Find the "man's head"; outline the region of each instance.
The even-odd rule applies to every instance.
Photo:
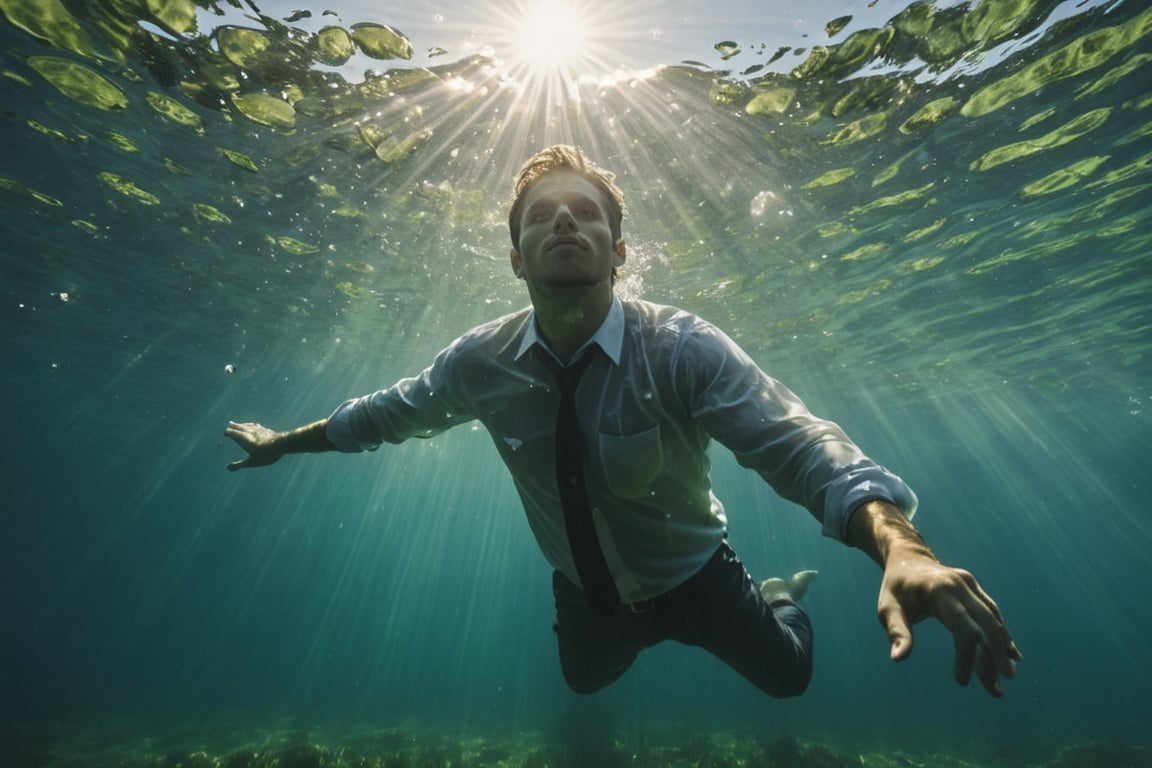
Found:
[[[576,173],[592,184],[603,198],[601,202],[607,213],[613,239],[618,249],[623,251],[622,230],[622,220],[624,211],[623,194],[614,182],[614,174],[598,166],[586,157],[579,148],[567,145],[554,145],[535,154],[524,164],[518,173],[514,185],[513,196],[508,215],[509,229],[514,251],[519,251],[521,247],[521,232],[524,201],[531,186],[549,173],[560,170],[566,170]],[[613,269],[613,280],[616,275]]]

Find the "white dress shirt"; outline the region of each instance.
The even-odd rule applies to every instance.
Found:
[[[901,479],[866,457],[835,423],[816,418],[790,390],[766,374],[722,331],[690,313],[648,302],[614,300],[606,320],[579,354],[599,354],[582,377],[577,393],[587,491],[599,539],[623,602],[651,599],[690,578],[706,563],[722,539],[727,525],[723,507],[711,490],[707,449],[712,438],[732,451],[739,463],[758,472],[779,495],[808,509],[821,523],[824,534],[843,541],[852,510],[873,498],[889,501],[911,518],[917,497]],[[474,328],[447,346],[422,373],[378,392],[342,403],[328,420],[327,437],[340,451],[362,451],[414,437],[428,437],[477,418],[487,429],[512,476],[532,530],[547,560],[576,585],[580,583],[567,538],[555,477],[555,427],[559,396],[546,344],[537,334],[533,311],[529,308]]]

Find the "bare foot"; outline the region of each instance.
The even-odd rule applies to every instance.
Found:
[[[770,604],[779,600],[789,600],[793,602],[799,602],[803,598],[818,572],[814,570],[804,570],[795,573],[787,582],[777,576],[767,579],[760,584],[760,591],[765,601]]]

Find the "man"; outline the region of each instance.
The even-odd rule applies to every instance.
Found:
[[[477,418],[486,426],[515,483],[537,541],[552,567],[561,667],[571,689],[593,693],[619,678],[644,648],[669,639],[705,648],[771,696],[802,694],[812,674],[812,627],[800,601],[815,572],[755,584],[727,542],[725,510],[711,491],[706,446],[714,439],[732,450],[740,464],[755,470],[782,496],[805,507],[820,521],[825,534],[865,551],[884,569],[878,609],[896,661],[912,652],[912,624],[932,615],[945,624],[955,639],[955,678],[965,686],[974,672],[991,695],[1002,696],[1000,676],[1011,677],[1020,655],[995,604],[970,573],[939,564],[911,524],[917,498],[901,479],[867,458],[836,424],[817,418],[783,385],[764,374],[732,340],[702,319],[674,308],[616,298],[612,285],[627,255],[621,233],[624,200],[612,177],[573,147],[555,146],[538,153],[519,171],[509,214],[512,271],[526,283],[532,307],[472,329],[441,352],[424,372],[382,391],[343,403],[329,418],[288,432],[232,422],[225,433],[249,453],[228,469],[269,465],[286,453],[373,450],[382,443],[429,436]]]

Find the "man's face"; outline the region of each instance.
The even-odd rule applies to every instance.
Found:
[[[599,188],[579,173],[568,169],[559,169],[547,173],[531,185],[525,194],[520,215],[521,226],[519,248],[512,252],[512,267],[517,276],[525,279],[531,290],[574,287],[592,287],[603,283],[610,286],[612,269],[624,263],[623,243],[616,244],[611,230],[608,207]]]

